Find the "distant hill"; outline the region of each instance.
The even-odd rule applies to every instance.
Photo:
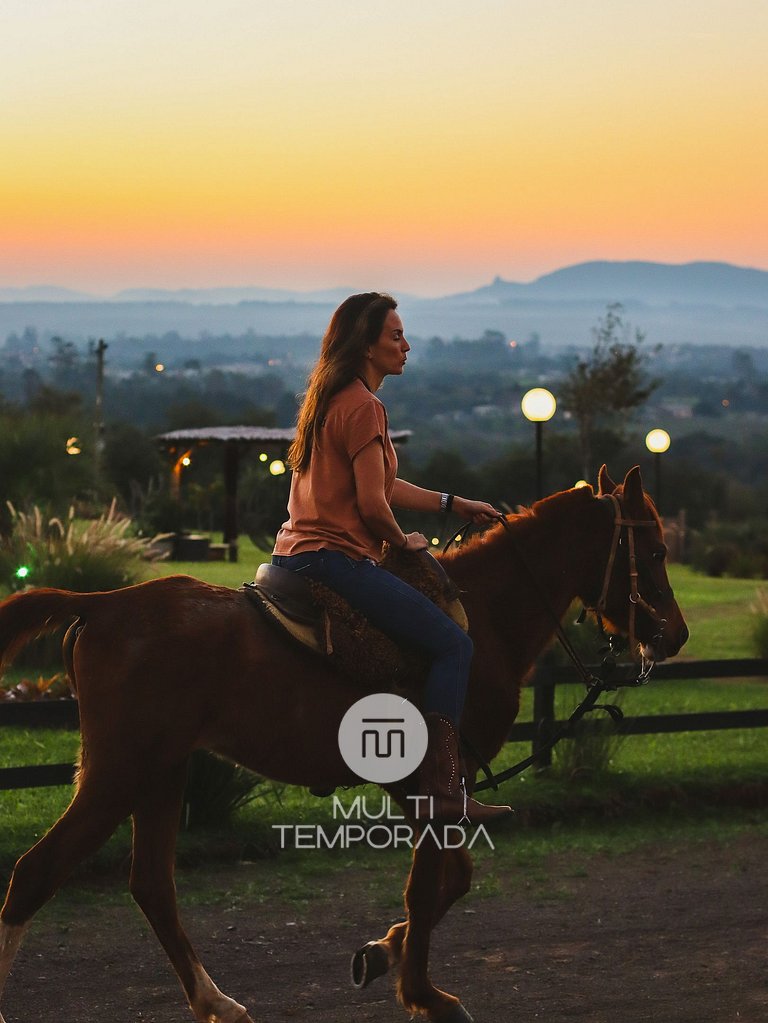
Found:
[[[490,328],[522,341],[536,333],[546,346],[583,345],[591,341],[591,330],[611,302],[622,302],[628,320],[653,342],[768,346],[768,272],[724,263],[702,262],[680,265],[638,262],[589,262],[563,268],[526,284],[497,279],[474,291],[434,298],[398,295],[407,332],[416,339],[434,336],[476,338]],[[203,334],[241,334],[251,330],[263,335],[321,335],[338,301],[355,290],[354,286],[307,292],[249,287],[174,290],[133,289],[101,301],[77,292],[53,288],[0,289],[0,345],[8,334],[34,326],[45,336],[56,333],[71,338],[159,335],[172,331],[193,339]]]
[[[583,301],[592,300],[628,302],[640,302],[651,305],[706,305],[729,306],[751,305],[768,307],[768,271],[738,267],[727,263],[699,262],[678,265],[636,261],[622,262],[595,261],[583,263],[557,270],[526,284],[505,281],[498,277],[489,285],[468,293],[446,297],[451,301],[508,302],[536,298],[552,301]]]

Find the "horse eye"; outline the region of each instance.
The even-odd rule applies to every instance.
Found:
[[[659,562],[664,562],[666,555],[666,550],[658,550],[653,552],[652,557],[654,561]]]

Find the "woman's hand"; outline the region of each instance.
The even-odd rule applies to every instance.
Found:
[[[405,535],[407,541],[400,549],[411,552],[415,552],[429,548],[430,544],[426,537],[422,534],[418,532],[413,532]]]
[[[452,509],[462,520],[468,520],[477,525],[482,525],[499,519],[503,517],[502,513],[486,502],[474,501],[455,496]]]

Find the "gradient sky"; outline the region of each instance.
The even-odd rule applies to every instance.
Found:
[[[434,295],[474,287],[496,276],[525,281],[566,264],[589,259],[721,260],[768,269],[768,4],[763,0],[432,0],[4,0],[0,6],[0,285],[56,284],[104,293],[135,286],[265,285],[305,288],[340,285]]]

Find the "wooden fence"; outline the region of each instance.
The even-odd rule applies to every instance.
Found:
[[[706,712],[695,712],[627,717],[614,725],[617,734],[628,735],[654,734],[761,727],[768,727],[768,705],[765,709]],[[542,749],[566,722],[556,720],[555,707],[555,692],[558,685],[580,682],[571,666],[539,667],[533,681],[535,692],[533,721],[513,726],[509,741],[531,741],[537,766],[547,766],[551,761],[551,750]],[[670,681],[730,679],[743,678],[768,678],[768,659],[730,659],[729,660],[683,661],[666,663],[654,666],[649,685],[661,680]]]
[[[709,730],[764,727],[768,726],[768,708],[750,710],[686,713],[627,717],[616,726],[618,733],[628,735],[653,734]],[[508,741],[529,741],[535,754],[563,724],[555,719],[555,693],[557,686],[579,682],[572,667],[539,668],[533,681],[536,690],[534,720],[513,725]],[[768,659],[744,659],[713,661],[683,661],[655,666],[650,685],[655,681],[707,680],[735,678],[768,678]],[[79,723],[77,700],[40,701],[0,703],[0,727],[51,728],[77,728]],[[71,784],[75,767],[73,763],[0,768],[0,790],[41,787]],[[548,754],[546,750],[538,756],[540,765],[548,763]]]

